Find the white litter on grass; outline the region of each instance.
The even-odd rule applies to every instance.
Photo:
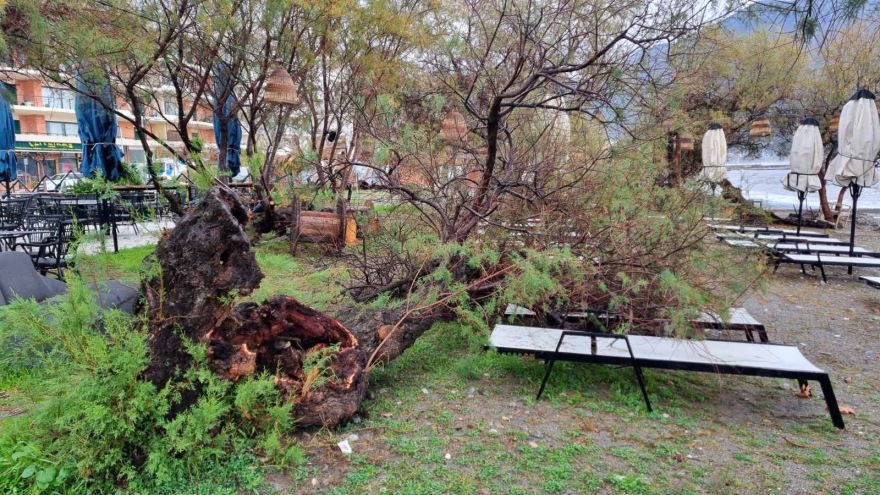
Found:
[[[446,453],[445,455],[445,459],[448,460],[450,460],[452,457],[450,453]]]
[[[337,443],[337,445],[340,449],[342,453],[348,455],[348,454],[352,454],[353,450],[348,440],[348,438]]]
[[[429,390],[425,388],[422,388],[421,390],[423,394],[428,395],[430,394]]]

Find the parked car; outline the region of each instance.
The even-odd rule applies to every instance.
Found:
[[[45,183],[46,191],[51,192],[59,192],[66,193],[73,189],[75,184],[84,178],[83,174],[76,172],[72,172],[68,173],[63,173],[54,175],[48,178]]]
[[[158,164],[158,177],[164,181],[171,181],[176,179],[181,175],[186,172],[187,168],[185,163],[181,161],[176,162],[172,159],[161,159]]]

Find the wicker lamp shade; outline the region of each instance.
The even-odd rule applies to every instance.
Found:
[[[840,118],[839,115],[834,115],[830,120],[828,126],[828,131],[832,133],[837,132],[839,127],[839,122]]]
[[[772,131],[771,125],[769,120],[764,116],[760,116],[754,120],[751,124],[749,133],[751,137],[767,137],[771,135]]]
[[[468,130],[467,123],[463,115],[455,110],[450,110],[443,119],[441,126],[441,133],[444,140],[450,144],[460,144],[466,141]]]
[[[269,103],[284,105],[295,105],[298,101],[298,95],[293,78],[290,75],[279,63],[275,63],[275,68],[267,79],[264,95],[264,100]]]
[[[679,150],[683,151],[694,151],[694,140],[693,136],[686,132],[682,134],[678,137]]]

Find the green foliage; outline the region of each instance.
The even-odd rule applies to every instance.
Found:
[[[309,391],[322,385],[334,377],[334,372],[330,366],[330,362],[338,353],[340,348],[339,344],[332,344],[334,345],[313,349],[304,356],[303,361],[302,370],[304,378],[300,394],[301,398],[308,394]]]
[[[0,422],[0,493],[115,493],[120,487],[129,493],[237,493],[237,489],[260,486],[257,456],[262,455],[279,464],[302,461],[302,451],[284,442],[284,434],[293,427],[290,417],[291,403],[282,400],[271,376],[258,376],[234,383],[218,378],[204,363],[204,348],[190,345],[195,364],[182,376],[160,389],[140,377],[148,362],[144,322],[115,311],[99,311],[94,295],[76,276],[68,277],[69,291],[52,305],[39,305],[32,301],[18,301],[0,309],[0,343],[15,352],[5,353],[0,367],[17,376],[8,393],[33,404],[25,414]],[[170,414],[172,405],[184,396],[198,391],[198,401],[182,412]]]
[[[118,196],[118,192],[112,188],[116,184],[108,180],[97,170],[94,178],[84,178],[75,182],[71,188],[71,194],[95,194],[101,199],[111,199]]]

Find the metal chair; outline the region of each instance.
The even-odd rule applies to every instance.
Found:
[[[48,235],[35,235],[34,242],[26,242],[18,243],[18,247],[28,253],[32,260],[35,268],[44,276],[50,271],[55,272],[59,280],[64,280],[63,270],[71,266],[71,261],[68,257],[70,245],[75,239],[75,229],[76,221],[71,217],[60,215],[46,216],[33,220],[35,228],[39,226],[52,233]]]
[[[25,214],[28,210],[28,206],[30,202],[30,197],[18,198],[4,200],[0,201],[0,230],[16,230],[22,227]]]

